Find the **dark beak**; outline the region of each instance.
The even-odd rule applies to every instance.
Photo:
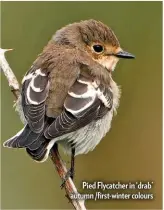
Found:
[[[130,53],[129,53],[125,51],[121,51],[116,54],[115,55],[116,57],[128,59],[133,59],[136,57]]]

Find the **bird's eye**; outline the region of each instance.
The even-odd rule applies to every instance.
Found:
[[[101,45],[96,44],[98,45],[93,45],[93,50],[97,53],[102,53],[104,51],[104,47]]]

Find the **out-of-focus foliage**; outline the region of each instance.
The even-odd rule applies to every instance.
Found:
[[[2,20],[1,24],[2,48],[12,48],[15,50],[8,53],[7,58],[18,79],[21,81],[23,76],[37,56],[56,30],[65,25],[73,22],[92,18],[100,20],[110,26],[119,38],[122,48],[136,55],[136,60],[120,60],[119,64],[116,69],[113,76],[115,80],[122,87],[122,94],[120,106],[112,124],[112,129],[94,151],[76,158],[76,173],[75,182],[80,191],[82,180],[94,181],[95,180],[102,180],[106,182],[112,182],[116,180],[128,181],[145,180],[153,180],[155,184],[152,190],[156,198],[152,201],[133,201],[129,200],[125,201],[87,201],[86,203],[88,208],[107,209],[119,209],[123,208],[128,209],[154,209],[161,208],[162,159],[162,2],[2,2],[1,13]],[[38,164],[34,162],[27,156],[23,150],[13,150],[2,148],[2,208],[5,209],[57,209],[72,208],[65,197],[65,192],[60,189],[61,182],[50,161],[43,164]],[[1,143],[16,133],[23,126],[13,108],[13,97],[9,90],[8,85],[4,76],[2,76],[1,88],[2,96],[1,100],[2,108],[2,134]],[[62,156],[67,160],[70,158]]]

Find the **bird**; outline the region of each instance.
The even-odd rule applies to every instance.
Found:
[[[76,155],[85,154],[94,149],[108,132],[110,130],[112,118],[118,107],[121,93],[120,89],[112,77],[113,72],[120,58],[131,59],[136,57],[122,49],[118,40],[112,29],[100,21],[92,19],[89,19],[67,25],[56,31],[52,38],[43,49],[25,75],[22,81],[21,93],[17,103],[17,108],[21,118],[25,124],[24,128],[11,138],[4,142],[3,146],[10,148],[24,148],[29,155],[37,162],[44,162],[48,158],[51,148],[56,144],[60,144],[66,154],[71,155],[73,159]]]

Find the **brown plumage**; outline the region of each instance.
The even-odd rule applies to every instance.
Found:
[[[22,92],[20,100],[22,110],[27,124],[24,129],[15,136],[4,143],[4,146],[11,147],[24,147],[30,156],[37,161],[44,161],[48,156],[50,150],[55,143],[61,143],[66,152],[70,154],[73,148],[75,155],[86,153],[93,150],[110,128],[113,113],[117,108],[119,103],[120,91],[113,79],[111,74],[115,67],[120,57],[125,58],[133,58],[134,56],[122,50],[118,41],[112,30],[101,22],[93,20],[86,20],[79,23],[73,23],[57,31],[43,51],[34,62],[32,66],[23,79]]]

